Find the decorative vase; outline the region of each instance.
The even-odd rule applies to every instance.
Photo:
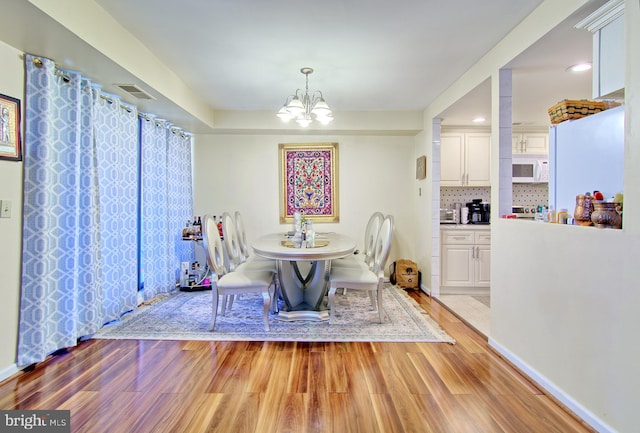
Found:
[[[622,229],[622,216],[616,211],[616,203],[600,201],[593,201],[594,211],[592,212],[591,219],[594,225],[599,228],[607,228]]]
[[[589,226],[593,224],[591,217],[592,213],[594,209],[594,201],[592,196],[580,195],[576,195],[576,206],[574,212],[574,218],[578,225],[585,226]]]

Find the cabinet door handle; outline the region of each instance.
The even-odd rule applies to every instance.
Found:
[[[475,247],[472,247],[472,259],[475,259]]]

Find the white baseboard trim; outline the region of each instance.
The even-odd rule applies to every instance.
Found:
[[[432,295],[430,288],[425,286],[426,285],[421,284],[420,286],[420,290],[427,294],[430,298]]]
[[[0,371],[0,381],[4,381],[6,379],[19,372],[20,370],[18,369],[16,364],[13,364],[1,370]]]
[[[552,396],[586,423],[600,433],[616,433],[616,431],[575,400],[543,375],[538,372],[493,339],[489,337],[488,344],[509,361],[538,385],[547,393]]]

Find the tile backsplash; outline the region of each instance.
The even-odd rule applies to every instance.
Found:
[[[463,207],[467,202],[471,202],[474,199],[482,199],[483,202],[490,202],[490,197],[491,187],[440,187],[440,208],[450,208],[454,207],[454,203],[462,203]]]
[[[490,202],[491,187],[440,187],[440,208],[454,207],[454,203],[460,203],[464,204],[470,202],[474,199],[481,199],[485,202]],[[513,184],[512,195],[513,205],[529,206],[548,205],[548,184],[544,183],[536,184]]]
[[[533,183],[529,184],[513,184],[513,198],[512,196],[513,205],[528,206],[535,206],[539,205],[548,206],[549,202],[548,185],[547,183]]]

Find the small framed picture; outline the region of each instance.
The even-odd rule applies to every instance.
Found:
[[[424,155],[417,158],[416,165],[416,179],[424,179],[426,176],[426,156]]]
[[[15,98],[0,94],[0,159],[19,161],[22,160],[22,153],[20,131],[20,121],[21,117],[20,110],[20,100]]]

